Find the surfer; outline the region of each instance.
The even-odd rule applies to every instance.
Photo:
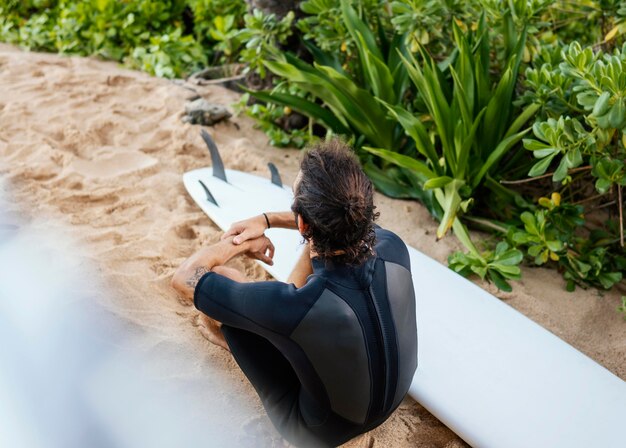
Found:
[[[172,285],[209,318],[210,340],[232,352],[234,358],[256,390],[273,424],[286,440],[299,446],[337,446],[383,423],[398,406],[407,392],[417,366],[417,338],[414,294],[407,248],[398,236],[377,226],[372,186],[350,148],[338,139],[316,144],[305,153],[294,186],[294,199],[291,212],[267,213],[233,224],[217,244],[202,249],[183,263],[173,277]],[[287,282],[269,281],[251,282],[239,271],[224,266],[231,258],[243,254],[271,265],[275,247],[263,233],[272,226],[299,230],[307,245]]]

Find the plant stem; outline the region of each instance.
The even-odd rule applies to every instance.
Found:
[[[502,233],[506,233],[508,230],[508,228],[500,224],[484,218],[476,218],[469,216],[464,216],[463,219],[465,220],[495,231]]]
[[[573,202],[570,204],[575,205],[576,205],[588,202],[604,196],[608,194],[608,192],[606,193],[604,193],[588,197],[579,201]]]
[[[621,184],[617,186],[618,192],[618,206],[619,212],[620,234],[620,244],[623,249],[624,247],[624,234],[623,211],[622,188]]]
[[[551,172],[543,175],[525,179],[511,181],[501,180],[500,183],[503,184],[519,184],[526,183],[550,177],[555,173]],[[580,167],[569,170],[568,174],[574,173],[578,172],[592,169],[592,166],[588,165],[589,166]]]
[[[592,207],[587,211],[590,212],[596,210],[598,210],[616,204],[616,202],[617,201],[613,200],[600,205],[598,206]]]

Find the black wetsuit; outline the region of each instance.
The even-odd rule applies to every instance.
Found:
[[[414,294],[407,248],[397,235],[377,227],[376,254],[359,266],[351,267],[317,259],[312,260],[314,272],[303,287],[296,289],[293,284],[274,281],[247,283],[238,283],[211,271],[201,278],[195,290],[194,303],[199,310],[224,324],[222,330],[235,359],[258,393],[270,419],[286,440],[299,446],[336,446],[381,424],[398,406],[407,392],[417,366],[417,337]]]

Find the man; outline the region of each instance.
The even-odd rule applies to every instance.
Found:
[[[305,153],[295,185],[292,212],[268,213],[234,224],[217,244],[203,249],[184,262],[175,274],[172,283],[177,290],[193,301],[197,308],[214,320],[210,336],[211,341],[229,350],[255,388],[272,422],[285,439],[299,446],[336,446],[381,424],[398,406],[407,392],[417,366],[417,340],[414,293],[407,248],[395,234],[374,225],[376,217],[372,186],[349,147],[336,139],[318,145]],[[270,227],[297,229],[306,241],[304,253],[287,282],[248,282],[242,274],[223,265],[236,255],[244,254],[271,264],[274,248],[263,232]]]

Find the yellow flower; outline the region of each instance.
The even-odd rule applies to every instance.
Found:
[[[551,196],[551,200],[554,204],[555,206],[559,206],[561,201],[561,195],[557,192],[553,192]]]
[[[341,52],[346,52],[347,50],[347,44],[344,40],[341,45]]]
[[[461,30],[461,31],[466,32],[467,32],[467,25],[459,19],[457,18],[454,19],[456,23]]]
[[[286,106],[283,109],[283,113],[284,115],[288,115],[292,113],[292,109],[290,107]]]

